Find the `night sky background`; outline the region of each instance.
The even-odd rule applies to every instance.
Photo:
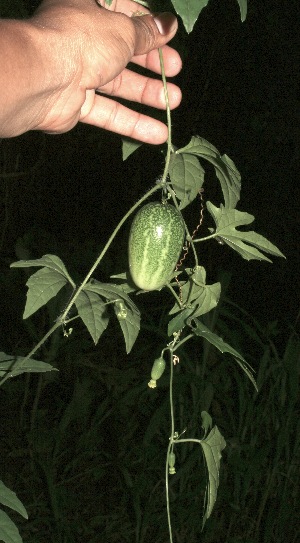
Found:
[[[295,0],[249,0],[247,20],[241,23],[237,0],[210,0],[189,37],[181,24],[172,45],[179,50],[183,60],[183,69],[175,80],[182,90],[183,99],[179,108],[172,113],[173,144],[177,147],[185,146],[194,134],[203,137],[234,161],[242,177],[241,200],[236,208],[255,215],[255,222],[250,227],[270,240],[285,254],[286,258],[272,258],[273,262],[246,261],[227,247],[213,241],[199,246],[199,262],[207,269],[207,283],[212,284],[221,277],[230,278],[226,296],[255,318],[262,330],[270,329],[278,352],[282,355],[291,330],[298,325],[299,305],[300,102],[300,3]],[[162,173],[164,164],[163,148],[143,145],[123,163],[121,137],[80,123],[69,133],[53,136],[35,132],[0,141],[0,351],[25,355],[50,327],[59,313],[48,314],[45,309],[27,321],[22,321],[26,292],[26,273],[8,268],[17,259],[38,258],[47,253],[59,255],[75,281],[79,284],[94,262],[115,227],[126,212],[153,184]],[[31,380],[13,379],[1,389],[0,411],[8,414],[0,419],[1,454],[5,460],[0,467],[0,476],[33,510],[33,537],[39,532],[44,543],[43,515],[32,506],[30,491],[37,485],[43,500],[43,511],[51,510],[39,463],[48,434],[57,439],[60,418],[80,380],[92,379],[95,411],[103,404],[114,413],[99,430],[96,423],[95,465],[98,470],[101,447],[112,461],[103,478],[114,481],[118,473],[117,461],[130,454],[135,438],[123,437],[123,426],[132,419],[137,422],[137,434],[142,443],[145,428],[164,395],[149,400],[144,389],[150,365],[149,356],[161,348],[161,331],[153,333],[144,327],[132,352],[127,357],[122,338],[118,343],[112,324],[103,335],[96,349],[85,330],[77,330],[67,342],[61,335],[57,359],[50,361],[61,368],[57,380],[46,382],[44,392],[35,405],[38,378],[34,375]],[[278,424],[284,430],[289,386],[296,391],[298,375],[291,372],[291,379],[276,387],[276,372],[286,369],[274,363],[274,388],[268,381],[261,394],[270,394],[271,401],[260,396],[262,404],[257,404],[247,386],[236,380],[232,366],[218,368],[213,355],[210,370],[214,378],[215,395],[212,405],[212,415],[228,440],[227,454],[242,451],[234,467],[242,470],[257,458],[254,474],[261,472],[262,480],[276,453]],[[229,414],[238,419],[239,394],[245,397],[245,404],[259,420],[261,410],[265,419],[256,425],[258,447],[251,451],[247,434],[243,447],[234,449],[240,438],[239,429],[232,440]],[[94,275],[100,281],[109,281],[109,276],[127,270],[128,221]],[[95,482],[87,478],[82,484],[86,498],[86,509],[77,501],[78,487],[67,488],[70,503],[74,492],[74,510],[85,526],[89,526],[91,503],[97,519],[98,501],[94,500]],[[39,2],[0,0],[0,16],[20,17],[30,13]],[[291,423],[284,438],[283,450],[292,449],[299,429],[299,392],[295,392],[290,419]],[[202,161],[206,171],[204,199],[219,205],[223,198],[211,167]],[[235,511],[239,533],[243,534],[245,514],[250,528],[260,502],[260,481],[257,488],[258,498],[248,516],[247,502]],[[145,311],[159,320],[167,296],[164,292],[145,297]],[[112,496],[100,502],[105,520],[111,504],[118,506],[119,497],[130,503],[118,482],[108,486]],[[85,431],[87,419],[83,419],[82,428],[67,435],[71,465],[73,452]],[[34,450],[29,418],[37,403],[36,420],[43,432]],[[199,206],[195,202],[184,212],[191,231],[198,224]],[[262,352],[260,346],[248,351],[247,339],[244,353],[257,369]],[[267,504],[277,523],[276,507],[283,501],[279,487]],[[143,456],[148,451],[140,450],[132,469],[138,480],[138,462],[143,475]],[[205,236],[212,225],[208,213],[204,213],[204,221],[199,234]],[[179,375],[195,379],[188,364],[180,364]],[[225,484],[224,491],[230,519],[233,500]],[[239,336],[238,310],[231,334]],[[192,346],[195,363],[200,367],[198,347]],[[35,472],[31,473],[32,449],[37,456]],[[229,464],[227,484],[229,489],[234,470]],[[56,489],[61,490],[60,470],[64,466],[59,464]],[[97,492],[102,493],[102,475],[98,473]],[[94,530],[96,543],[103,543],[98,534],[98,522]],[[154,449],[160,437],[155,432],[151,445]],[[24,427],[19,424],[21,408],[24,413]],[[292,495],[284,505],[291,511]],[[91,541],[79,532],[78,541]],[[81,405],[75,422],[80,426]],[[146,110],[163,118],[165,113]],[[169,5],[164,1],[160,9],[166,11]],[[280,476],[287,477],[280,463]],[[55,526],[51,511],[49,526]],[[155,314],[152,298],[159,309]],[[86,468],[90,470],[90,461],[87,457]],[[106,538],[102,541],[126,541]]]

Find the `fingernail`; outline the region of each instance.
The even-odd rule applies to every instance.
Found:
[[[164,13],[156,14],[153,19],[161,35],[166,35],[173,31],[176,25],[177,20],[175,16],[172,14],[168,12],[162,12]]]

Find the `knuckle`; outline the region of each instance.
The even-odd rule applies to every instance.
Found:
[[[142,16],[136,17],[133,20],[135,27],[135,35],[136,39],[135,54],[143,54],[157,47],[157,39],[158,31],[151,15]]]

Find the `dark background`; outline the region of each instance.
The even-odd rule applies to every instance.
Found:
[[[224,268],[232,273],[230,296],[265,322],[276,318],[294,321],[299,307],[299,282],[297,273],[299,262],[299,225],[298,210],[299,194],[300,104],[299,69],[299,7],[297,2],[249,2],[249,11],[245,24],[240,22],[237,3],[212,0],[203,11],[190,37],[181,28],[173,43],[181,52],[184,63],[182,72],[176,79],[183,92],[182,105],[172,114],[173,142],[178,147],[187,144],[193,134],[201,135],[234,160],[242,176],[242,189],[239,209],[255,215],[254,229],[275,243],[287,257],[286,261],[276,259],[273,265],[254,261],[247,263],[227,249],[214,243],[212,247],[204,246],[203,264],[207,266],[212,280],[216,270]],[[3,255],[14,260],[16,240],[34,228],[35,257],[44,250],[51,251],[52,247],[39,247],[38,236],[48,236],[65,250],[85,250],[88,246],[101,247],[114,226],[131,205],[163,171],[163,158],[158,148],[144,146],[126,162],[122,164],[120,137],[95,128],[79,125],[69,134],[49,137],[35,132],[1,142],[2,172],[24,172],[7,181],[7,195],[2,187],[2,198],[8,199],[8,205],[3,244]],[[123,259],[121,266],[126,266],[126,257],[117,249],[109,254],[113,260]],[[92,262],[85,253],[81,266],[86,270]],[[209,186],[210,178],[208,173],[207,198],[214,197]],[[120,264],[116,262],[113,271],[118,272]]]
[[[222,313],[218,331],[254,365],[261,388],[257,397],[242,374],[225,359],[195,345],[182,352],[176,391],[185,420],[193,419],[188,435],[196,435],[199,428],[198,411],[208,409],[227,441],[217,507],[205,532],[201,534],[202,499],[197,490],[203,487],[203,469],[197,479],[192,461],[180,455],[176,542],[231,543],[295,543],[299,538],[299,344],[292,335],[299,310],[299,182],[300,160],[299,2],[250,0],[247,19],[241,24],[237,1],[211,0],[188,37],[181,24],[173,43],[183,57],[183,70],[176,79],[184,94],[181,106],[172,113],[173,143],[178,147],[186,145],[194,134],[205,138],[233,160],[242,176],[241,200],[238,209],[255,215],[254,229],[280,248],[287,260],[273,258],[273,264],[255,261],[247,262],[227,247],[214,242],[202,244],[199,261],[207,268],[207,283],[212,283],[222,276],[230,280],[226,296],[246,313],[229,305],[233,319],[228,324]],[[164,314],[171,302],[164,293],[138,301],[143,313],[142,330],[134,350],[128,357],[115,325],[111,323],[96,348],[80,326],[67,342],[62,337],[39,355],[61,369],[58,377],[15,379],[3,387],[0,408],[7,416],[0,421],[2,461],[0,472],[5,483],[15,490],[28,508],[31,520],[21,525],[25,543],[82,543],[134,542],[139,506],[150,535],[137,543],[167,543],[163,487],[152,516],[147,521],[147,503],[159,485],[160,470],[155,480],[150,477],[162,466],[169,427],[167,379],[152,397],[145,390],[151,364],[165,343]],[[163,171],[163,149],[144,145],[123,163],[120,136],[81,124],[65,135],[51,136],[33,132],[19,137],[0,141],[0,219],[1,245],[0,268],[1,351],[25,355],[49,328],[60,311],[54,306],[22,322],[27,276],[22,270],[9,270],[9,264],[20,258],[37,258],[49,252],[61,257],[73,278],[79,283],[93,263],[117,223],[134,202],[150,188]],[[117,238],[95,275],[101,281],[127,268],[128,224]],[[28,15],[39,2],[0,1],[1,16],[20,16]],[[219,194],[212,170],[204,163],[207,173],[204,197],[219,205]],[[186,214],[191,225],[197,224],[198,216],[192,207]],[[206,215],[202,233],[211,225]],[[249,329],[239,326],[244,317]]]

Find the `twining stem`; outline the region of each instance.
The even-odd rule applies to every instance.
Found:
[[[180,308],[182,306],[181,301],[179,297],[171,285],[172,284],[168,284],[165,286],[167,286],[172,293],[172,294],[176,300],[177,303]]]
[[[159,53],[160,63],[163,86],[166,105],[166,110],[168,131],[167,148],[167,153],[165,161],[164,174],[163,172],[162,182],[166,182],[168,175],[169,168],[170,164],[171,153],[173,152],[172,140],[171,119],[171,114],[168,94],[167,83],[165,73],[164,63],[162,50],[160,48],[158,49]],[[198,266],[198,257],[192,239],[189,242],[191,246],[194,254],[195,262],[195,266]],[[178,209],[178,205],[174,191],[170,190],[175,207]],[[185,223],[185,226],[187,237],[191,238],[191,237]]]
[[[198,263],[198,256],[194,245],[194,241],[191,237],[189,233],[188,232],[189,240],[187,236],[187,243],[189,243],[192,248],[194,256],[195,262],[195,266],[196,268],[199,264]]]
[[[162,180],[165,182],[167,178],[169,169],[170,160],[172,149],[171,125],[171,114],[168,94],[167,83],[165,73],[164,63],[162,49],[158,48],[159,54],[162,80],[163,84],[166,107],[167,122],[168,130],[167,149],[167,153],[165,161],[165,165]]]
[[[173,395],[173,351],[171,346],[168,348],[170,357],[170,377],[169,392],[171,427],[171,435],[167,451],[165,470],[166,498],[167,512],[168,524],[170,543],[173,543],[172,528],[170,512],[169,487],[169,476],[168,471],[169,465],[168,461],[170,452],[173,445],[174,429],[174,418]],[[172,150],[171,135],[171,116],[168,93],[167,84],[165,73],[164,63],[162,50],[159,47],[159,54],[161,70],[166,106],[168,131],[167,152],[162,180],[162,182],[166,182],[169,170],[170,159]],[[181,302],[169,284],[169,287],[173,292],[179,303]],[[174,345],[177,340],[174,340]]]
[[[185,342],[190,340],[190,339],[195,337],[196,336],[192,333],[188,335],[176,344],[177,345],[173,348],[173,352],[174,352],[185,343]]]
[[[170,543],[173,543],[172,529],[170,509],[169,490],[169,456],[171,449],[173,445],[173,441],[175,430],[174,414],[173,399],[173,350],[171,349],[169,350],[170,358],[170,372],[169,395],[170,407],[171,429],[171,435],[168,446],[167,453],[165,471],[166,495],[167,514],[168,524]]]

